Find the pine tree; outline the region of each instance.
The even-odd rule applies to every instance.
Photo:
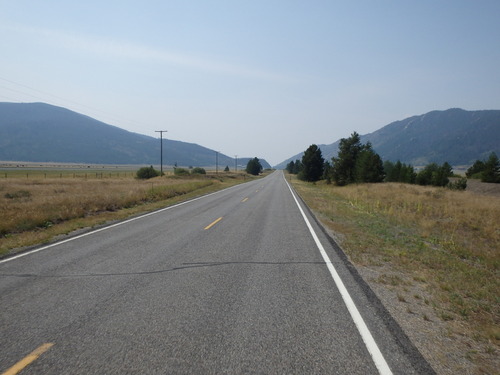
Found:
[[[500,183],[500,162],[496,154],[492,152],[489,157],[484,163],[484,169],[482,172],[482,176],[481,181],[483,182],[496,183]]]
[[[362,151],[358,155],[356,162],[356,182],[361,183],[370,183],[383,182],[385,175],[382,161],[379,155],[373,151],[370,143],[367,143]]]
[[[407,165],[403,163],[399,174],[399,182],[407,183],[410,184],[414,184],[415,182],[416,177],[416,173],[412,165]]]
[[[385,174],[386,174],[385,181],[388,182],[400,182],[412,184],[415,183],[416,174],[414,170],[413,166],[402,163],[398,160],[395,164],[389,161],[385,161],[383,165]]]
[[[313,144],[306,150],[302,158],[302,170],[299,175],[299,178],[306,181],[313,182],[318,181],[322,177],[323,173],[324,163],[324,159],[322,156],[321,149],[317,145]]]
[[[253,175],[258,175],[262,172],[263,168],[258,158],[256,157],[254,158],[249,160],[248,164],[247,162],[246,172]]]
[[[425,168],[418,173],[416,177],[416,183],[422,185],[442,186],[446,186],[449,182],[448,177],[452,176],[452,168],[446,161],[442,166],[438,166],[436,163],[432,163],[428,164]]]
[[[384,171],[386,175],[385,180],[387,182],[396,182],[397,180],[397,173],[395,169],[395,164],[389,160],[385,160],[383,164]]]
[[[302,169],[302,165],[301,161],[297,159],[294,164],[294,169],[293,173],[296,174],[300,173]]]
[[[420,185],[431,185],[433,172],[434,173],[436,173],[439,167],[436,163],[431,163],[427,165],[417,174],[416,183]]]
[[[445,162],[442,166],[439,167],[437,171],[433,174],[431,184],[434,186],[446,186],[449,182],[448,176],[449,177],[453,175],[451,166],[449,163]]]
[[[471,178],[478,178],[484,170],[485,168],[485,162],[481,160],[476,160],[472,166],[467,169],[466,173],[466,177]]]
[[[323,176],[322,178],[326,180],[327,184],[331,184],[332,174],[332,167],[329,161],[325,161],[323,171]]]
[[[360,141],[360,136],[357,132],[353,132],[350,138],[343,138],[340,140],[338,156],[337,158],[332,158],[333,167],[332,168],[332,176],[337,185],[341,186],[355,182],[356,166],[356,162],[358,155],[363,148]]]

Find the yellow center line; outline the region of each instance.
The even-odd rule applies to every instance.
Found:
[[[222,217],[221,217],[217,219],[213,222],[204,228],[204,230],[208,230],[209,229],[216,224],[221,220],[222,220]]]
[[[241,201],[242,203],[245,202],[250,198],[247,197],[245,198]]]
[[[36,360],[45,352],[51,348],[55,344],[51,343],[45,343],[36,349],[31,353],[24,358],[13,366],[7,370],[1,375],[15,375],[20,372],[30,364]]]

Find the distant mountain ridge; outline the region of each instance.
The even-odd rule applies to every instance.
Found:
[[[500,110],[490,110],[468,111],[462,109],[455,108],[442,111],[434,111],[418,116],[413,116],[403,120],[393,122],[372,133],[361,136],[361,141],[365,143],[370,141],[375,151],[380,155],[383,160],[398,161],[418,166],[426,165],[432,162],[440,164],[447,162],[455,166],[472,164],[475,160],[487,158],[490,153],[495,152],[500,158]],[[340,140],[330,144],[318,145],[322,151],[323,157],[328,160],[337,155]],[[278,164],[275,168],[282,169],[290,162],[302,158],[302,152]]]
[[[7,161],[56,162],[100,164],[131,164],[158,165],[160,161],[160,141],[156,138],[130,132],[64,108],[42,103],[0,103],[0,160]],[[194,166],[204,167],[215,166],[216,161],[215,151],[196,144],[170,140],[163,138],[164,165]],[[234,158],[218,153],[218,164],[221,170],[227,165],[232,171],[235,163]],[[238,165],[246,167],[249,158],[238,158]],[[271,168],[265,160],[260,159],[264,168]]]

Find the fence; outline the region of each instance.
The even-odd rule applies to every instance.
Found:
[[[45,178],[43,179],[52,178],[77,178],[88,179],[92,178],[96,179],[113,178],[118,178],[135,177],[136,173],[135,171],[107,172],[86,172],[86,173],[70,171],[52,171],[48,172],[42,171],[31,171],[14,170],[10,171],[0,171],[0,178],[24,178],[28,179],[37,178]]]

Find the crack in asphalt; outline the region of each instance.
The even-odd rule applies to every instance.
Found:
[[[49,274],[45,275],[33,273],[6,273],[0,274],[0,277],[36,278],[71,278],[94,277],[124,276],[139,275],[148,275],[159,274],[182,270],[196,268],[215,267],[229,265],[276,265],[280,266],[287,265],[326,265],[326,262],[235,262],[230,261],[226,262],[206,262],[184,263],[180,266],[174,267],[167,269],[145,271],[127,272],[105,273],[94,273],[72,274]]]

